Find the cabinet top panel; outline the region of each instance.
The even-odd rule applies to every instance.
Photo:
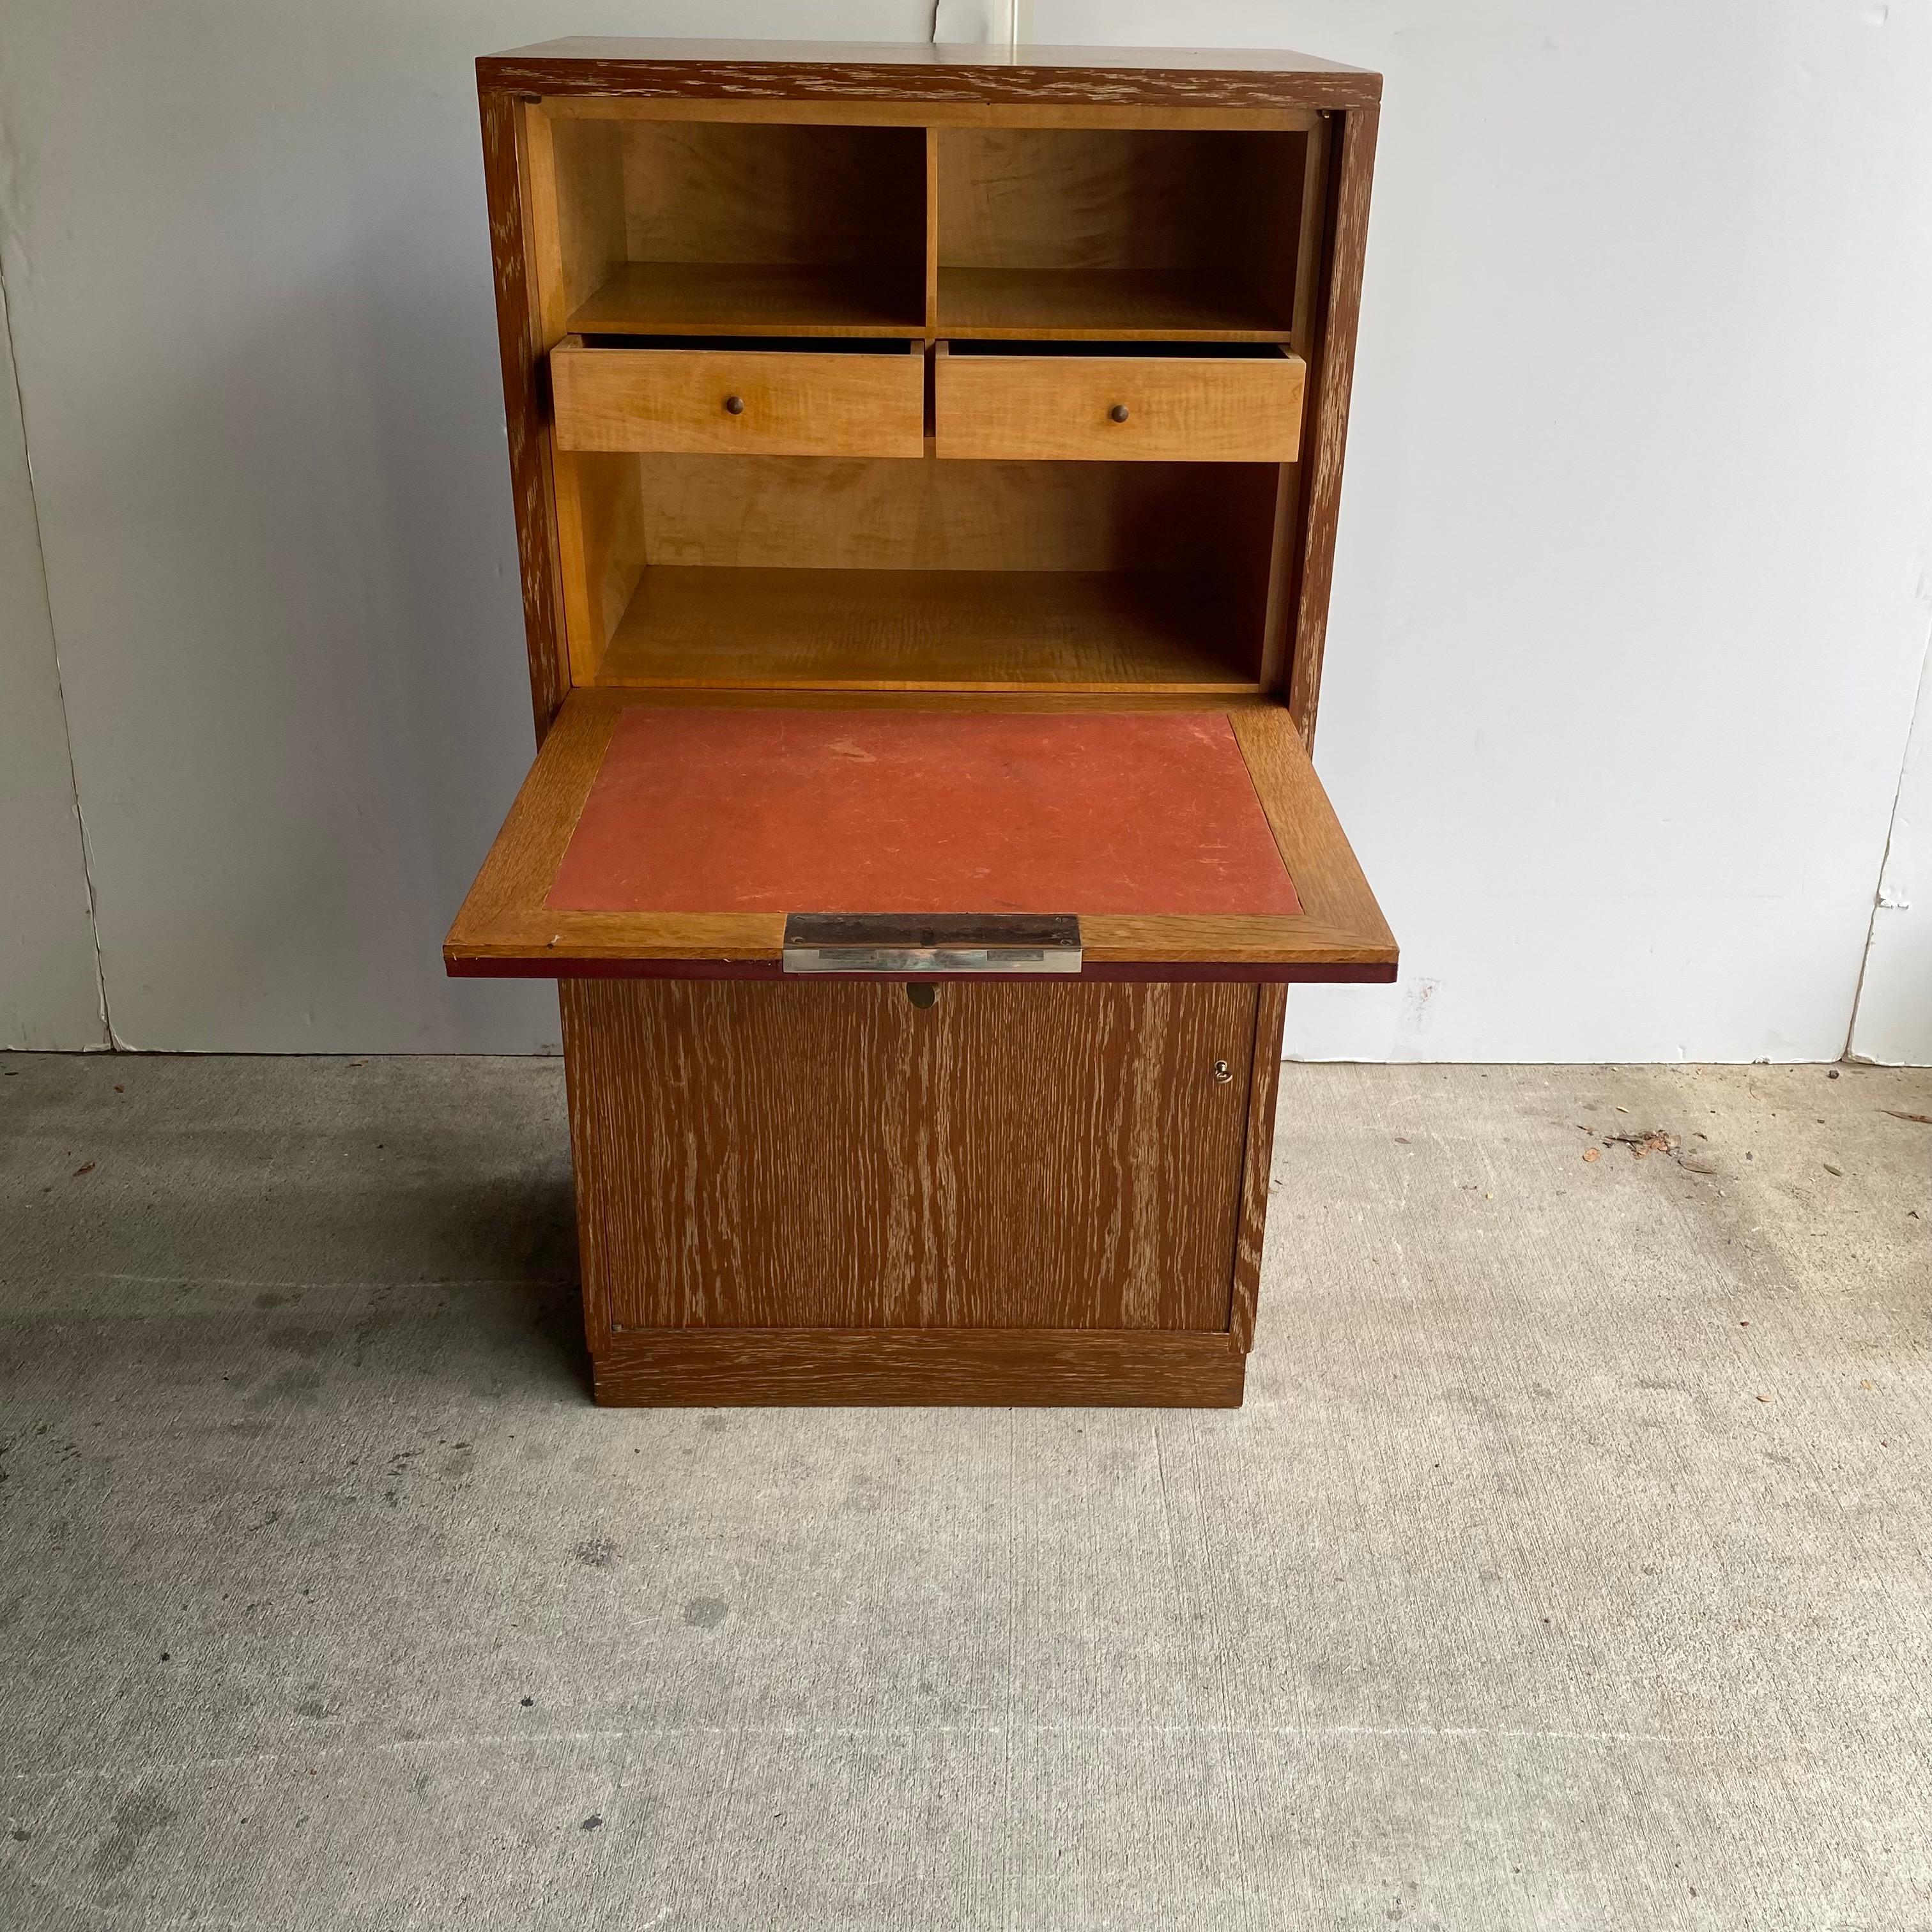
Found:
[[[686,40],[586,37],[560,39],[479,58],[479,86],[536,92],[733,98],[1143,105],[1226,108],[1299,106],[1343,108],[1373,106],[1382,94],[1381,75],[1284,50],[1161,49]]]

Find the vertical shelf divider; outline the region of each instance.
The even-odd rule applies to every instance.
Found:
[[[935,340],[938,332],[938,279],[940,206],[939,134],[937,126],[928,126],[925,130],[926,178],[924,255],[924,318],[927,340]]]

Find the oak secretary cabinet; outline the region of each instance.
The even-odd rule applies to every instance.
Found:
[[[1311,766],[1380,77],[1288,54],[567,40],[480,61],[479,88],[538,757],[446,943],[451,973],[556,976],[560,985],[587,1334],[599,1401],[1238,1404],[1253,1327],[1286,984],[1393,978],[1396,950]]]

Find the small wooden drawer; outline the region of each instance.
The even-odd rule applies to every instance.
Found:
[[[1107,345],[1057,346],[941,343],[935,362],[935,454],[939,458],[1247,462],[1293,461],[1299,451],[1306,365],[1291,352],[1272,344],[1225,351],[1195,344],[1174,351]]]
[[[568,338],[550,352],[550,365],[557,447],[577,452],[919,458],[923,454],[923,358],[906,344],[862,352],[762,347],[644,348],[592,346]]]

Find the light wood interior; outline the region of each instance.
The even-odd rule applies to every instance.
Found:
[[[854,354],[852,343],[779,339],[740,346],[742,338],[676,338],[686,346],[595,347],[569,338],[551,352],[550,372],[556,445],[562,450],[748,455],[857,455],[917,459],[923,454],[925,368],[915,344],[898,341]],[[603,340],[659,344],[664,338],[622,337]]]
[[[1019,119],[866,124],[720,109],[695,118],[638,100],[607,116],[586,103],[532,107],[526,120],[533,296],[555,398],[550,452],[570,682],[645,688],[1244,694],[1276,690],[1283,676],[1306,357],[1311,352],[1328,124],[1317,115],[1289,126],[1042,125]],[[980,367],[934,397],[948,344],[1016,353],[1006,369]],[[896,338],[919,365],[917,384],[900,383],[879,358]],[[787,345],[873,358],[778,356]],[[1105,428],[1118,388],[1132,428]],[[1077,348],[1080,365],[1021,358]]]
[[[561,119],[550,124],[566,326],[584,333],[923,333],[926,137],[923,129],[678,121]]]
[[[1298,454],[1306,365],[1282,345],[1162,344],[1162,350],[1192,352],[1139,353],[1148,345],[1107,343],[973,341],[936,344],[933,362],[934,454],[942,460],[1043,458],[1068,460],[1291,463]]]
[[[823,334],[1292,341],[1306,354],[1326,134],[1318,116],[1308,128],[867,125],[651,116],[648,102],[620,116],[590,113],[586,104],[541,115],[532,199],[558,256],[556,326],[585,334]]]
[[[1006,463],[561,453],[559,494],[575,498],[579,542],[565,563],[575,682],[676,687],[1249,691],[1261,688],[1268,548],[1276,498],[1276,467],[1265,464]]]
[[[1289,340],[1293,338],[1305,164],[1312,136],[1291,132],[992,127],[938,130],[938,333],[956,336],[1120,337]]]
[[[601,660],[598,682],[608,686],[771,688],[1147,691],[1210,693],[1259,688],[1256,671],[1227,656],[1228,617],[1212,578],[1155,573],[706,569],[670,566],[646,569]]]

